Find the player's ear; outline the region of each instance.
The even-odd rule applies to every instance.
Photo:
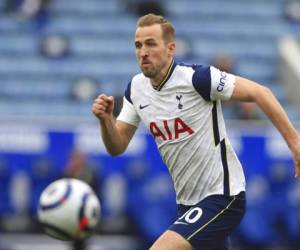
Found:
[[[167,46],[168,50],[168,52],[169,56],[173,57],[175,54],[176,45],[175,42],[169,42]]]

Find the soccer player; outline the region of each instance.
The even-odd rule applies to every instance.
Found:
[[[228,238],[231,232],[238,226],[245,212],[245,179],[241,165],[227,137],[221,109],[221,101],[229,100],[247,102],[255,102],[268,117],[281,134],[289,146],[295,162],[295,176],[300,175],[300,137],[288,118],[284,110],[269,89],[250,80],[221,71],[214,67],[180,64],[174,61],[175,47],[175,32],[172,24],[161,16],[149,14],[138,19],[135,35],[135,47],[137,60],[142,72],[134,76],[126,89],[122,109],[116,121],[112,114],[114,103],[113,97],[102,94],[95,99],[92,110],[100,122],[102,138],[108,152],[114,156],[123,153],[126,149],[138,126],[140,121],[144,123],[154,138],[163,160],[167,166],[174,182],[178,207],[178,218],[158,239],[150,249],[155,250],[215,250],[228,249]]]

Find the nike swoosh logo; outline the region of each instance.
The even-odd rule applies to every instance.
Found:
[[[188,223],[177,221],[175,221],[174,224],[179,224],[188,225]]]
[[[146,107],[150,106],[150,104],[145,105],[141,105],[141,103],[139,107],[141,109],[147,108]]]

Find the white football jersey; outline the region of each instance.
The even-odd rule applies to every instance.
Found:
[[[233,92],[235,81],[235,76],[219,70],[211,66],[207,67],[198,65],[186,65],[173,62],[163,82],[155,89],[149,79],[142,74],[135,75],[126,90],[122,109],[117,119],[126,123],[137,126],[141,120],[153,135],[163,160],[167,166],[172,177],[176,193],[177,203],[185,205],[194,205],[207,196],[215,194],[235,195],[245,190],[245,179],[242,167],[228,139],[221,109],[221,100],[229,100]]]

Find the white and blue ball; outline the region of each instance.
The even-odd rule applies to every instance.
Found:
[[[43,226],[47,234],[59,240],[78,240],[90,236],[97,225],[100,217],[100,203],[96,195],[89,185],[82,181],[70,178],[66,178],[55,181],[45,188],[40,197],[38,211],[38,217],[39,221]]]

